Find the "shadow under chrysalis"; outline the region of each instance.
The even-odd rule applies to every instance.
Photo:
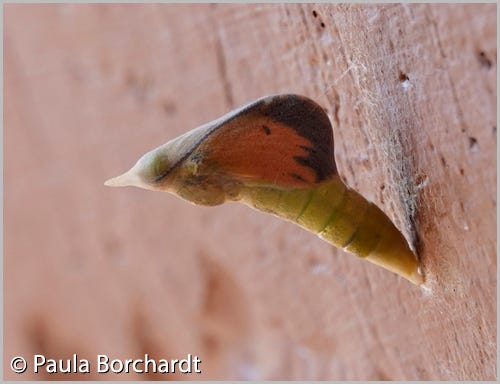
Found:
[[[421,284],[424,280],[420,270],[418,260],[409,247],[408,242],[387,216],[378,207],[344,184],[338,174],[334,158],[334,144],[332,127],[328,116],[320,106],[308,98],[297,95],[277,95],[264,97],[246,105],[214,121],[186,133],[147,153],[127,172],[106,182],[110,186],[131,186],[172,193],[195,204],[204,205],[219,205],[229,200],[242,202],[257,209],[294,222],[332,244],[381,266],[402,276],[416,284]]]

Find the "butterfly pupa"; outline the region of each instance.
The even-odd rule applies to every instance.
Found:
[[[334,245],[398,274],[416,284],[421,284],[424,280],[419,267],[419,263],[404,237],[387,216],[378,207],[344,184],[338,174],[334,158],[334,145],[332,125],[325,111],[312,100],[302,96],[285,94],[264,97],[239,108],[216,120],[186,133],[143,155],[129,171],[106,182],[107,186],[134,186],[151,190],[169,192],[195,204],[204,205],[218,205],[228,201],[239,201],[259,210],[296,223]]]

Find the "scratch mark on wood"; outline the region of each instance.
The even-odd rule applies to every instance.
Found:
[[[461,127],[461,132],[463,133],[467,132],[467,126],[465,123],[464,115],[458,98],[454,81],[452,81],[451,76],[448,70],[447,57],[445,53],[442,45],[441,40],[436,21],[432,16],[432,11],[429,7],[427,14],[429,22],[432,27],[432,32],[435,39],[441,55],[443,59],[443,64],[444,66],[446,79],[449,85],[452,95],[453,101],[456,106],[457,110],[458,122]]]
[[[215,43],[215,51],[217,63],[217,68],[223,85],[224,95],[226,103],[229,108],[234,108],[234,99],[227,71],[227,61],[222,42],[221,32],[216,23],[213,17],[211,19],[214,33]]]

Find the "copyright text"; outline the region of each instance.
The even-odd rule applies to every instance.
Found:
[[[94,372],[99,373],[136,373],[140,374],[145,373],[158,373],[162,374],[177,373],[187,374],[194,373],[198,374],[201,373],[200,365],[202,360],[197,356],[189,354],[183,359],[153,359],[147,354],[140,358],[134,359],[112,359],[106,355],[102,354],[97,355],[94,361],[83,358],[79,358],[77,354],[73,354],[71,358],[67,359],[52,359],[40,354],[35,354],[31,362],[21,356],[17,356],[11,359],[10,363],[10,367],[13,372],[20,374],[26,372],[29,368],[35,373],[43,372],[51,374],[62,373],[78,373],[82,374]]]

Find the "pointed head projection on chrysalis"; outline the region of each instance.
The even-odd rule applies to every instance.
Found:
[[[353,190],[345,186],[338,175],[334,159],[334,147],[332,127],[328,117],[320,106],[306,97],[295,95],[278,95],[265,97],[244,106],[212,122],[188,132],[145,154],[128,172],[105,183],[111,186],[133,186],[172,193],[196,204],[207,205],[218,205],[227,200],[238,200],[257,209],[294,222],[332,244],[392,271],[417,284],[423,283],[418,263],[405,238],[382,211]]]
[[[111,186],[135,186],[147,189],[171,192],[197,204],[218,205],[229,199],[236,199],[242,185],[275,186],[279,188],[303,188],[312,186],[326,180],[336,173],[332,128],[328,117],[321,107],[308,98],[296,95],[278,95],[265,97],[244,106],[212,122],[191,131],[147,153],[126,173],[105,183]]]

